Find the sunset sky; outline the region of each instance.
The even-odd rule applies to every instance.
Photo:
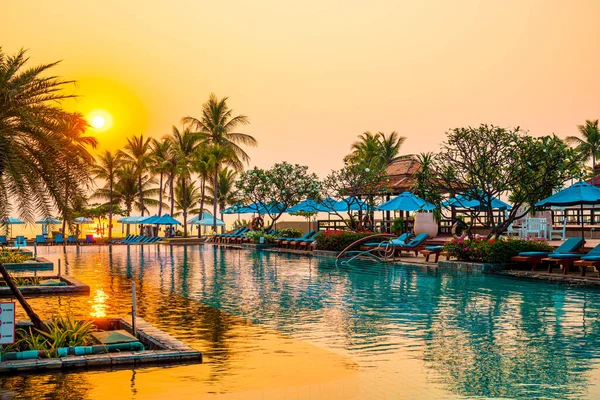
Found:
[[[526,127],[532,135],[555,133],[562,137],[576,133],[576,125],[600,117],[600,1],[353,1],[148,1],[9,1],[2,6],[1,45],[9,54],[26,47],[34,64],[63,60],[54,73],[79,82],[74,89],[81,98],[69,107],[87,114],[99,109],[113,117],[112,128],[97,133],[104,148],[118,149],[129,135],[142,133],[160,138],[186,115],[199,116],[201,105],[211,93],[227,97],[235,112],[249,116],[251,124],[242,131],[256,136],[260,147],[249,150],[253,165],[267,167],[279,160],[307,164],[321,176],[340,165],[354,138],[365,130],[389,132],[394,130],[407,138],[402,153],[436,151],[448,128],[483,123]]]

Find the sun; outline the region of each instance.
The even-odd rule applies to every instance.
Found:
[[[87,114],[87,118],[88,122],[93,130],[97,132],[104,132],[108,130],[112,127],[113,121],[112,117],[110,113],[103,109],[95,109]]]
[[[97,115],[92,117],[91,121],[90,121],[92,126],[97,129],[101,129],[105,125],[106,121],[103,116]]]

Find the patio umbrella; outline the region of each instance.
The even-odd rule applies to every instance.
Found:
[[[182,225],[181,223],[172,217],[168,214],[165,214],[161,216],[151,220],[153,222],[149,222],[149,223],[153,224],[164,225]],[[148,222],[144,222],[144,223],[148,223]]]
[[[73,220],[73,222],[76,224],[86,224],[93,223],[93,220],[89,218],[83,217],[78,217]]]
[[[319,212],[319,203],[311,199],[307,199],[287,209],[286,212],[292,214],[290,213],[302,212],[311,213],[315,213]],[[308,230],[310,230],[310,214],[307,217],[308,226]]]
[[[419,197],[410,192],[404,192],[396,197],[379,205],[376,209],[380,211],[412,211],[423,210],[428,211],[432,210],[436,208],[436,206],[432,204],[427,202]]]
[[[198,219],[198,216],[196,216],[189,221],[188,223],[192,225],[208,226],[212,226],[214,225],[214,221],[215,219],[210,213],[204,212],[202,216],[202,219]],[[216,218],[216,222],[217,226],[225,226],[225,225],[224,221],[220,220],[221,219]]]
[[[40,220],[36,221],[36,224],[41,224],[42,226],[42,233],[43,235],[47,235],[48,226],[51,225],[58,225],[62,223],[63,222],[55,218],[49,217],[47,217]]]
[[[600,189],[585,182],[580,181],[561,191],[540,201],[535,204],[536,207],[563,206],[563,207],[579,205],[581,210],[581,235],[584,239],[583,207],[585,205],[593,205],[600,204]]]
[[[345,199],[339,201],[333,205],[333,210],[340,212],[347,212],[350,207],[350,211],[365,210],[369,210],[369,205],[365,202],[353,196],[350,196]]]
[[[6,225],[7,227],[7,235],[8,233],[8,225],[11,225],[10,234],[11,237],[12,235],[12,225],[16,225],[15,224],[19,225],[24,224],[24,223],[25,222],[20,219],[13,217],[8,217],[0,222],[0,225]]]
[[[480,200],[470,198],[467,194],[460,194],[441,203],[441,206],[445,208],[449,208],[453,207],[457,208],[474,209],[479,210],[487,208],[482,206]],[[493,209],[506,210],[511,210],[512,206],[492,196],[491,204]]]
[[[237,203],[229,207],[222,211],[221,210],[221,214],[234,214],[239,213],[239,210],[244,207],[242,203]],[[204,219],[204,215],[203,218],[201,219]]]

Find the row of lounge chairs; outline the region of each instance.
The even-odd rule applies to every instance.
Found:
[[[298,238],[277,238],[276,241],[279,247],[291,249],[304,250],[312,250],[316,247],[316,243],[315,238],[319,232],[314,230],[310,230],[300,237]]]
[[[43,235],[36,235],[34,243],[36,245],[56,245],[79,244],[96,244],[96,241],[93,237],[93,235],[86,235],[86,239],[83,241],[79,241],[75,236],[71,235],[65,240],[63,234],[56,234],[52,239],[48,239]],[[14,247],[23,247],[27,246],[27,239],[23,236],[17,236],[14,241]],[[9,242],[6,236],[0,234],[0,246],[8,246]]]
[[[155,243],[163,239],[157,236],[150,237],[143,235],[135,235],[131,234],[122,239],[115,239],[108,242],[114,244],[119,244],[119,243],[128,245],[135,244],[150,244]]]
[[[436,263],[443,246],[427,246],[426,241],[429,237],[427,233],[422,233],[414,237],[411,233],[404,233],[396,238],[388,241],[370,242],[364,244],[361,248],[361,250],[367,250],[374,249],[385,244],[386,248],[388,243],[393,246],[393,252],[392,256],[402,256],[402,252],[414,252],[416,257],[420,252],[426,256],[429,262],[429,254],[435,254],[436,258]]]
[[[598,273],[600,278],[600,245],[598,245],[586,253],[581,252],[585,243],[582,238],[569,238],[552,252],[522,252],[517,256],[511,258],[511,262],[520,263],[525,263],[531,265],[531,270],[536,271],[538,265],[547,264],[547,272],[552,273],[555,266],[561,267],[563,275],[567,275],[570,269],[574,266],[579,268],[581,276],[585,276],[588,267],[593,267]]]

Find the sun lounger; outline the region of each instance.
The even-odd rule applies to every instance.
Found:
[[[67,243],[70,244],[76,244],[78,243],[76,237],[72,235],[69,235],[67,239]]]
[[[310,239],[316,234],[316,231],[312,230],[308,231],[304,235],[299,238],[277,238],[279,246],[284,247],[288,246],[287,247],[291,248],[293,246],[295,247],[296,244]]]
[[[428,239],[429,235],[425,233],[421,233],[407,243],[403,245],[395,247],[400,256],[403,251],[414,251],[416,256],[418,255],[419,251],[424,250],[425,246],[425,241]]]
[[[89,234],[87,235],[86,236],[85,243],[88,244],[97,244],[96,240],[94,239],[93,235]]]
[[[8,246],[8,244],[7,237],[3,235],[0,235],[0,246]]]
[[[425,249],[420,251],[421,254],[425,256],[426,263],[427,262],[429,262],[430,256],[433,255],[435,256],[434,262],[437,263],[439,259],[440,254],[442,253],[444,246],[438,245],[440,246],[425,246]]]
[[[48,243],[45,239],[44,235],[36,235],[35,244],[38,245],[48,245]]]
[[[18,248],[27,246],[27,244],[24,236],[17,236],[14,243],[14,246]]]
[[[57,234],[55,235],[54,236],[54,243],[57,244],[65,244],[64,236],[61,234]]]
[[[587,267],[591,267],[595,268],[598,273],[600,278],[600,245],[598,245],[595,247],[586,254],[581,257],[581,259],[574,262],[574,265],[580,268],[581,276],[585,276]]]
[[[543,259],[547,258],[551,253],[547,252],[522,252],[517,256],[511,257],[511,262],[518,263],[526,263],[531,265],[531,270],[534,271],[536,270],[536,266],[541,263]],[[554,254],[572,253],[576,251],[583,246],[584,242],[582,238],[569,238],[558,247],[553,253]]]
[[[400,235],[397,238],[391,239],[390,243],[396,246],[401,246],[406,244],[409,239],[413,236],[411,233],[404,233]],[[382,243],[386,243],[389,241],[385,239],[387,238],[383,238],[383,240],[379,242],[370,242],[366,243],[361,247],[368,248],[373,247],[377,247]]]

